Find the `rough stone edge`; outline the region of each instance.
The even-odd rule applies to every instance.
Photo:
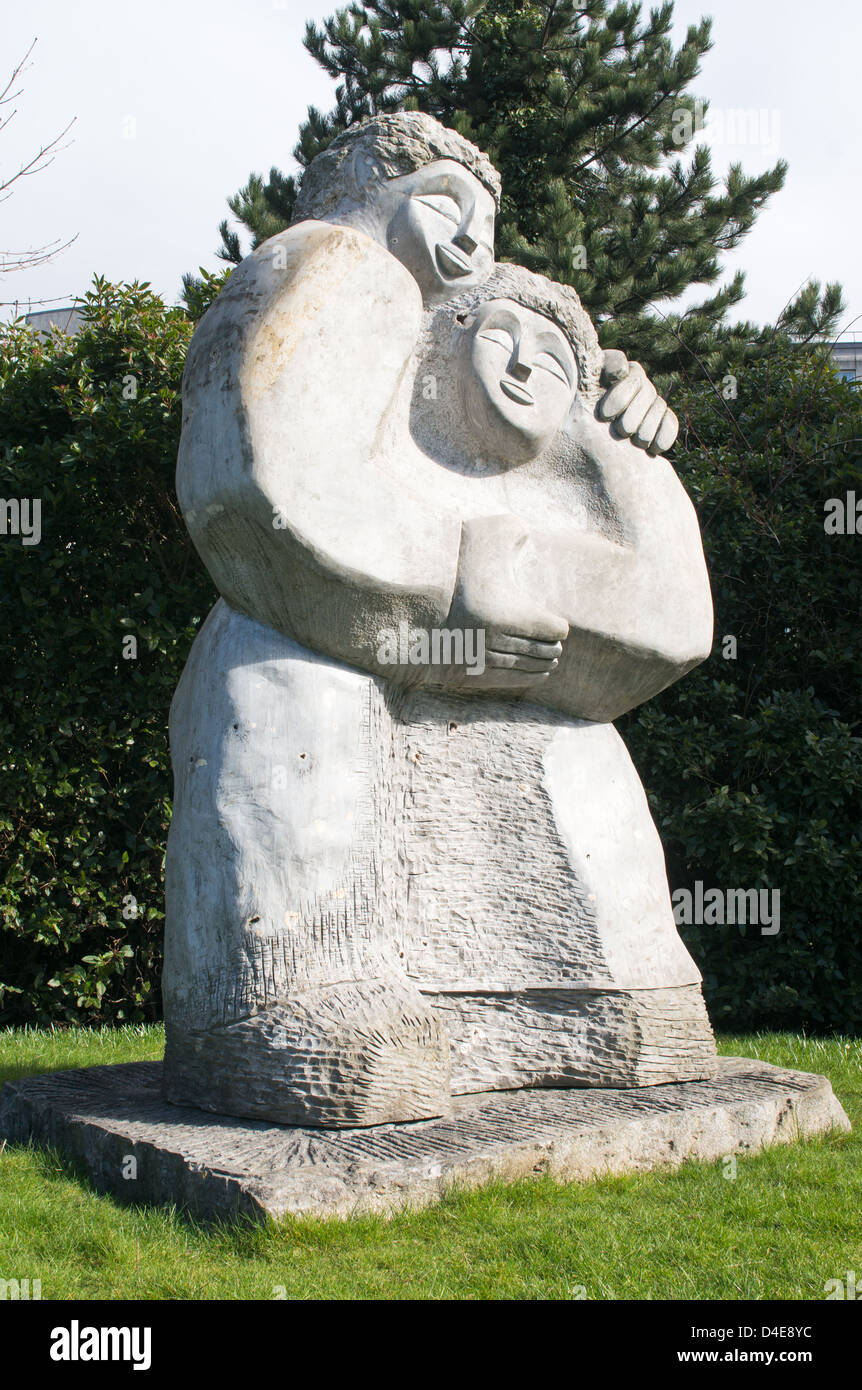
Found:
[[[290,1180],[284,1172],[273,1180],[216,1170],[161,1145],[135,1139],[101,1122],[39,1103],[38,1083],[63,1073],[48,1073],[7,1083],[0,1092],[0,1139],[55,1149],[86,1175],[97,1189],[121,1200],[175,1206],[214,1221],[240,1215],[258,1222],[291,1214],[344,1218],[371,1213],[388,1215],[433,1204],[452,1189],[473,1189],[495,1179],[511,1181],[547,1173],[560,1183],[679,1166],[687,1160],[714,1161],[734,1153],[749,1153],[852,1126],[827,1077],[817,1074],[792,1071],[749,1059],[722,1057],[724,1080],[746,1065],[757,1067],[762,1081],[774,1081],[775,1093],[731,1101],[717,1098],[715,1106],[631,1114],[570,1136],[513,1141],[505,1152],[480,1152],[457,1159],[399,1159],[358,1175],[359,1191],[346,1176],[305,1167]],[[125,1157],[134,1154],[144,1179],[129,1187],[119,1175]],[[482,1097],[460,1097],[465,1120]],[[784,1078],[808,1083],[791,1096],[782,1082]],[[703,1081],[677,1084],[674,1089],[710,1087]],[[251,1121],[249,1128],[270,1131],[274,1126]],[[178,1114],[201,1119],[200,1113],[178,1108]],[[424,1130],[435,1121],[423,1121],[414,1127]],[[504,1093],[487,1093],[499,1101]]]

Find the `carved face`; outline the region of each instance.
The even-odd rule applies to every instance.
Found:
[[[508,299],[490,300],[481,306],[463,340],[460,380],[463,407],[474,433],[486,450],[506,462],[520,463],[538,455],[559,431],[571,406],[578,383],[578,371],[573,351],[561,329],[549,319]]]
[[[465,167],[451,160],[438,160],[410,174],[386,181],[381,190],[390,210],[387,232],[387,247],[415,277],[426,303],[441,302],[484,281],[492,270],[495,209],[493,195]]]

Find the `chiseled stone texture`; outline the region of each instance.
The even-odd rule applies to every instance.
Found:
[[[0,1094],[0,1135],[10,1142],[49,1145],[82,1167],[97,1187],[126,1200],[172,1203],[215,1219],[236,1213],[258,1220],[294,1213],[345,1217],[364,1212],[386,1212],[429,1204],[452,1186],[474,1187],[493,1178],[515,1179],[546,1172],[563,1181],[681,1164],[686,1159],[712,1160],[851,1126],[826,1077],[785,1070],[744,1058],[722,1058],[714,1080],[629,1089],[549,1089],[488,1093],[455,1099],[451,1118],[333,1132],[241,1121],[163,1102],[160,1063],[136,1063],[49,1074],[8,1083]],[[135,1180],[123,1178],[130,1155],[138,1161]]]
[[[658,836],[636,771],[610,722],[683,675],[711,651],[713,607],[695,510],[662,451],[673,441],[677,422],[637,367],[617,353],[617,387],[600,399],[605,356],[576,292],[518,266],[493,267],[493,226],[500,181],[483,153],[426,115],[392,112],[343,133],[307,170],[294,224],[247,256],[197,327],[187,358],[176,491],[189,532],[221,596],[196,639],[171,709],[175,794],[166,865],[164,1097],[214,1113],[309,1127],[349,1128],[449,1116],[459,1094],[533,1086],[642,1086],[710,1077],[715,1053],[696,968],[676,933]],[[483,669],[440,659],[419,669],[392,654],[388,636],[401,629],[483,634]]]
[[[165,1095],[175,1103],[279,1123],[346,1127],[448,1114],[453,1093],[550,1085],[642,1085],[709,1077],[716,1056],[697,969],[676,931],[660,842],[639,778],[616,729],[522,703],[394,689],[383,679],[322,658],[221,602],[198,636],[170,715],[176,796],[167,854],[166,1020]]]

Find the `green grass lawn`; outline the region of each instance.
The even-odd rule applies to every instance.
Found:
[[[854,1126],[853,1135],[836,1134],[738,1159],[736,1179],[725,1178],[721,1163],[692,1163],[670,1170],[562,1186],[546,1178],[452,1194],[433,1208],[388,1219],[367,1216],[349,1221],[288,1220],[262,1228],[201,1226],[173,1210],[125,1207],[92,1191],[53,1155],[8,1146],[0,1156],[0,1278],[41,1279],[43,1298],[194,1299],[348,1298],[565,1299],[580,1296],[598,1299],[822,1299],[826,1281],[854,1270],[862,1283],[862,1041],[774,1035],[720,1039],[720,1051],[828,1075]],[[0,1031],[0,1082],[49,1070],[161,1057],[164,1034],[156,1027],[94,1032]]]

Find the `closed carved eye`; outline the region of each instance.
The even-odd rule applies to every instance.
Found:
[[[481,339],[494,345],[504,349],[510,355],[514,348],[514,340],[511,334],[506,330],[502,328],[489,328],[481,331],[477,336]]]
[[[460,207],[454,199],[446,195],[425,194],[416,200],[447,220],[452,222],[456,225],[460,224],[461,216]]]
[[[549,352],[540,352],[535,358],[535,367],[544,370],[559,380],[568,387],[570,383],[569,377],[561,362]]]

